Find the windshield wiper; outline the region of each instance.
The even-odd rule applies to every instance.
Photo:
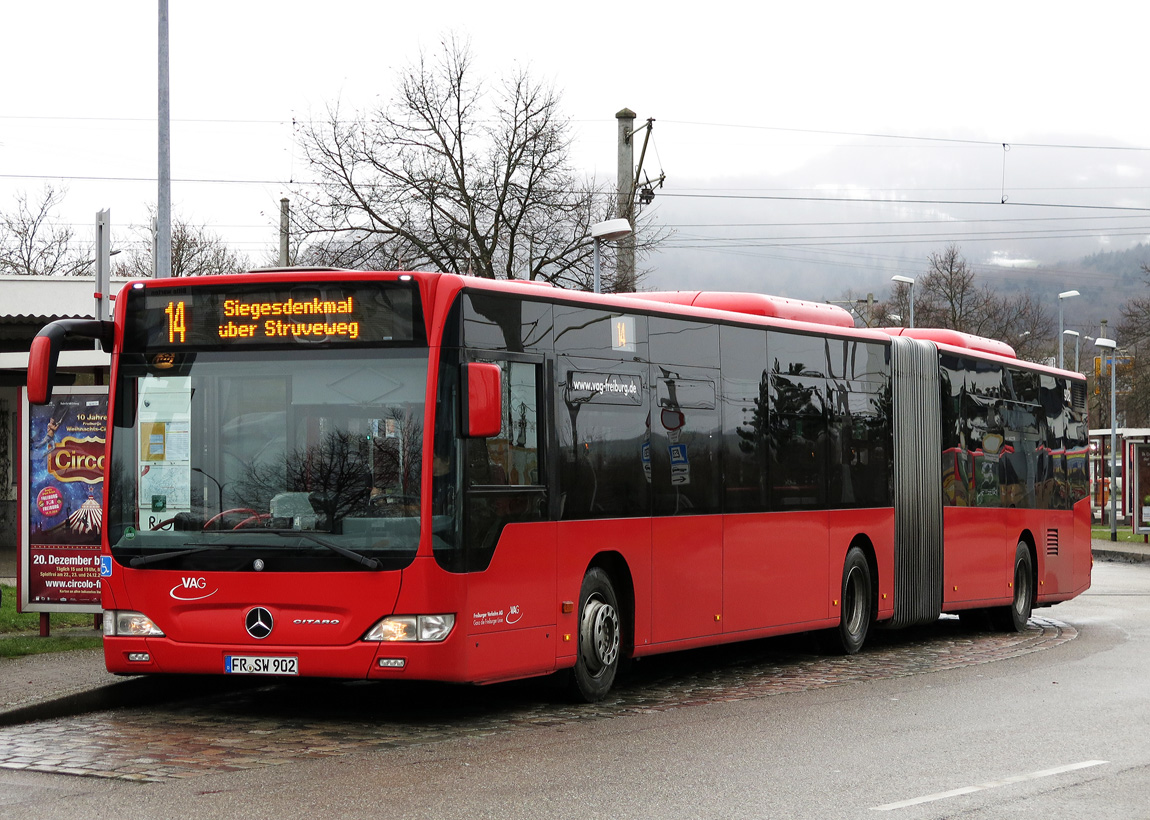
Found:
[[[371,570],[378,570],[382,565],[378,559],[369,557],[334,543],[318,537],[306,531],[291,529],[260,529],[259,533],[269,533],[287,537],[295,536],[313,542]]]
[[[308,532],[291,529],[261,529],[252,531],[259,534],[270,534],[286,537],[296,536],[321,546],[371,570],[378,570],[382,565],[378,559],[366,556],[316,536]],[[129,566],[138,567],[153,563],[206,551],[227,550],[235,546],[248,546],[248,544],[217,543],[212,545],[196,545],[188,544],[189,548],[161,553],[137,556],[129,560]]]
[[[232,545],[226,544],[204,545],[192,546],[188,544],[190,548],[154,554],[135,556],[129,560],[129,566],[138,567],[149,564],[205,551],[222,550],[230,549]]]

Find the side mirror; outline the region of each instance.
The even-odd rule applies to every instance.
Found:
[[[30,403],[40,405],[49,403],[52,393],[52,382],[55,376],[60,351],[64,340],[72,336],[100,341],[104,350],[111,350],[114,336],[114,324],[110,321],[79,319],[66,319],[53,322],[44,327],[32,341],[30,348],[27,380],[28,384],[28,398]]]
[[[59,341],[48,335],[39,335],[32,339],[30,348],[27,375],[28,401],[34,405],[44,405],[50,401],[52,393],[52,382],[56,369],[59,351]]]
[[[502,427],[502,405],[501,368],[495,363],[468,363],[463,366],[463,378],[465,406],[463,410],[464,432],[467,437],[476,438],[492,437],[498,435]]]

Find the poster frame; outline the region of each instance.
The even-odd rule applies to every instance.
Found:
[[[44,613],[59,612],[99,614],[103,611],[101,603],[86,603],[30,601],[31,575],[31,526],[30,513],[31,449],[29,445],[31,430],[31,410],[26,386],[20,389],[20,438],[19,453],[20,475],[17,494],[19,513],[19,547],[17,565],[18,611]],[[103,397],[106,405],[110,389],[105,385],[88,385],[84,386],[53,386],[53,396],[86,396]],[[95,579],[98,584],[98,595],[102,594],[103,583],[100,577],[100,560],[104,547],[104,535],[101,527],[101,544],[93,551],[97,558],[95,569]],[[102,496],[106,497],[107,487],[105,474]],[[108,438],[106,424],[104,435],[106,452]]]

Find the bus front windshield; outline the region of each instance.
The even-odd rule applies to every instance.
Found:
[[[426,348],[381,349],[194,351],[169,355],[123,354],[120,361],[112,451],[108,530],[112,554],[121,565],[137,568],[251,571],[364,571],[401,568],[413,560],[419,540],[420,480],[427,365]]]

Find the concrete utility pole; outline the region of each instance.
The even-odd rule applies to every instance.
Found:
[[[617,292],[633,292],[635,288],[635,240],[634,229],[635,225],[633,204],[634,200],[634,168],[633,133],[636,113],[625,107],[616,114],[618,125],[617,216],[628,221],[632,229],[630,234],[617,242]]]
[[[866,315],[864,319],[865,326],[869,328],[872,327],[873,319],[873,310],[875,301],[873,292],[868,292],[866,299],[858,299],[855,301],[859,304],[866,304]]]
[[[289,226],[289,217],[290,211],[289,200],[285,197],[280,200],[281,207],[280,216],[280,240],[279,263],[280,267],[289,267],[289,239],[290,235]]]
[[[171,221],[170,133],[169,70],[168,0],[158,0],[159,32],[158,75],[158,176],[157,231],[155,266],[155,278],[169,278],[172,272]]]

